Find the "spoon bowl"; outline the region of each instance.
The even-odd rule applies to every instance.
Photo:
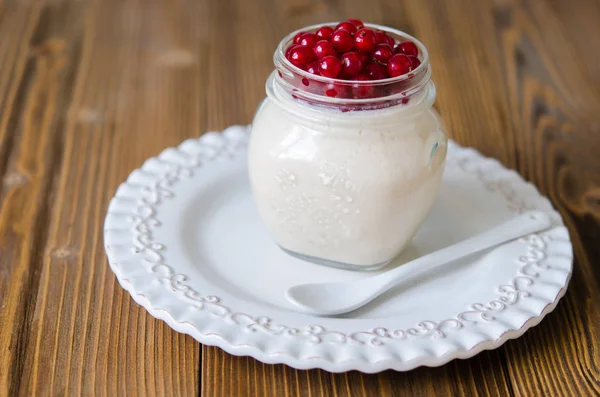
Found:
[[[293,303],[305,313],[323,316],[329,316],[338,315],[358,309],[373,299],[372,295],[374,288],[377,288],[377,283],[368,284],[371,278],[367,278],[342,283],[338,282],[315,283],[298,285],[289,288],[285,293],[288,300]]]

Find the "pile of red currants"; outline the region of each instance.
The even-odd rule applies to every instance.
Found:
[[[380,80],[399,76],[409,73],[420,65],[418,47],[411,41],[398,42],[383,31],[368,28],[359,20],[353,18],[338,24],[335,29],[329,26],[322,26],[315,32],[300,32],[294,36],[293,42],[285,51],[286,58],[295,66],[310,73],[334,79],[361,81]]]

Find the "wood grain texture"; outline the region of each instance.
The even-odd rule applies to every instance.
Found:
[[[150,1],[0,0],[0,313],[0,395],[65,395],[340,396],[577,396],[600,395],[600,56],[600,2],[593,0],[560,1],[496,0],[256,0]],[[107,204],[119,183],[148,157],[208,130],[218,130],[232,124],[249,123],[264,92],[264,81],[272,69],[271,55],[281,36],[304,25],[353,17],[397,27],[421,38],[430,51],[440,110],[455,140],[496,158],[537,185],[562,214],[573,238],[576,261],[569,291],[556,310],[537,327],[499,349],[437,368],[422,368],[406,373],[387,371],[373,376],[359,373],[331,374],[321,370],[299,371],[283,365],[266,365],[247,357],[233,357],[214,347],[204,347],[148,315],[121,289],[107,266],[102,246],[102,225]]]

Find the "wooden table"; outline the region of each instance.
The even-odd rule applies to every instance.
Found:
[[[474,0],[277,0],[132,1],[0,0],[0,309],[0,395],[147,395],[260,396],[325,395],[390,396],[451,395],[586,396],[600,394],[600,1]],[[420,37],[430,50],[438,92],[437,104],[455,140],[496,158],[537,185],[562,214],[572,235],[576,260],[569,291],[553,313],[523,337],[465,361],[455,361],[439,368],[421,368],[407,373],[385,372],[373,376],[359,373],[333,374],[318,370],[300,371],[281,365],[265,365],[248,357],[233,357],[216,348],[201,345],[148,315],[121,288],[107,265],[102,242],[102,225],[107,205],[118,184],[148,157],[208,130],[218,130],[235,123],[249,123],[264,92],[264,82],[272,67],[271,55],[282,35],[301,26],[353,16],[399,28]]]

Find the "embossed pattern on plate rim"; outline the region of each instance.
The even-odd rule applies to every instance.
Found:
[[[161,224],[157,216],[159,206],[166,200],[172,199],[174,195],[170,188],[175,184],[192,177],[195,169],[220,157],[234,157],[237,150],[245,150],[248,132],[246,127],[235,126],[225,130],[223,134],[209,133],[196,140],[185,141],[178,149],[167,149],[164,153],[177,153],[186,164],[166,162],[167,170],[150,184],[143,187],[134,213],[125,215],[133,232],[132,251],[146,262],[151,264],[150,269],[167,289],[185,300],[196,309],[210,312],[216,321],[226,319],[246,330],[263,332],[272,337],[285,335],[302,338],[301,343],[322,344],[327,336],[327,343],[353,343],[375,347],[383,347],[391,341],[405,340],[414,337],[435,339],[446,337],[447,333],[462,330],[467,324],[482,321],[495,321],[494,312],[499,312],[532,294],[526,289],[533,284],[540,271],[549,268],[541,262],[547,257],[545,250],[547,245],[555,240],[570,244],[568,238],[532,235],[520,240],[526,245],[526,254],[518,259],[520,263],[519,273],[510,283],[497,286],[497,298],[485,304],[476,303],[454,317],[439,321],[421,321],[411,328],[391,330],[381,327],[351,333],[329,330],[319,324],[311,324],[301,329],[280,324],[266,316],[258,316],[237,312],[224,305],[221,298],[200,293],[188,284],[188,276],[179,273],[167,263],[163,252],[166,247],[164,243],[153,241],[152,229]],[[469,357],[484,349],[495,348],[507,340],[521,335],[525,330],[539,322],[556,304],[565,291],[570,277],[571,266],[564,286],[559,289],[554,300],[549,302],[538,316],[533,316],[518,329],[508,329],[499,339],[482,342],[468,350],[459,351],[413,365],[408,360],[401,365],[388,364],[379,369],[377,363],[367,362],[363,365],[345,366],[341,364],[306,366],[286,360],[272,361],[253,351],[248,354],[267,362],[283,362],[298,368],[312,368],[316,366],[333,371],[356,369],[366,372],[374,372],[388,368],[401,370],[410,369],[419,365],[440,365],[452,359]],[[510,178],[498,178],[476,167],[484,158],[472,149],[461,148],[451,142],[455,154],[447,166],[458,166],[464,171],[475,175],[488,191],[502,195],[511,211],[517,213],[533,208],[512,187]],[[155,316],[164,320],[177,330],[190,334],[203,343],[218,345],[233,354],[239,354],[239,348],[255,350],[252,345],[233,345],[217,334],[203,334],[190,322],[176,322],[166,308],[155,308],[147,298],[135,292],[133,286],[121,272],[118,258],[113,253],[109,243],[104,243],[110,264],[122,286],[130,292],[135,300]],[[198,154],[192,157],[180,149],[184,144],[197,146]],[[114,231],[108,220],[108,214],[112,213],[109,206],[105,231],[105,238]],[[269,355],[275,357],[286,357],[285,351]],[[561,224],[560,215],[552,211],[557,224]],[[185,324],[194,327],[195,333],[182,328]],[[221,338],[220,343],[211,343],[213,337]],[[324,360],[324,357],[314,356],[310,360]],[[520,183],[527,184],[519,176]],[[572,255],[566,259],[572,262]]]

